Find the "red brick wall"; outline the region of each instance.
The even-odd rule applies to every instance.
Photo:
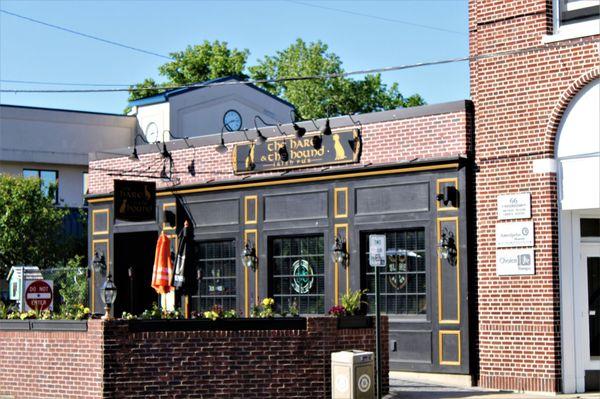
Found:
[[[101,321],[93,320],[88,323],[88,332],[66,332],[0,331],[0,395],[12,395],[15,399],[64,398],[102,398],[102,352],[103,334]]]
[[[477,287],[479,313],[478,338],[480,385],[493,388],[550,391],[560,391],[561,367],[557,224],[557,186],[555,173],[533,174],[532,167],[534,159],[553,158],[556,124],[551,121],[557,109],[564,110],[565,104],[558,106],[566,90],[580,77],[599,65],[597,44],[583,44],[586,38],[547,45],[545,50],[533,53],[484,59],[471,63],[471,92],[475,107],[475,160],[479,169],[476,178]],[[552,16],[551,1],[539,0],[506,1],[502,0],[470,0],[469,12],[470,46],[471,56],[541,45],[542,35],[552,33]],[[535,228],[535,276],[497,277],[495,267],[496,198],[498,194],[521,192],[532,192],[532,218]],[[565,48],[554,48],[558,44],[576,44]]]
[[[236,398],[327,398],[331,397],[330,358],[332,352],[351,349],[375,351],[374,329],[336,329],[336,319],[332,317],[308,318],[307,330],[221,331],[131,332],[124,321],[89,320],[87,332],[16,332],[0,331],[0,395],[12,395],[16,398],[114,398],[185,397]],[[382,322],[383,385],[386,393],[389,387],[388,334],[387,317]]]
[[[375,339],[372,329],[354,329],[336,330],[336,319],[329,317],[308,318],[307,330],[226,331],[146,332],[131,333],[124,322],[114,322],[107,328],[105,346],[105,396],[125,398],[172,397],[250,398],[331,398],[330,363],[331,352],[350,349],[374,351]],[[388,337],[387,322],[382,322],[383,375],[384,393],[388,391]]]
[[[470,140],[468,130],[470,117],[469,112],[462,111],[379,123],[364,124],[362,132],[363,144],[361,164],[383,164],[411,160],[415,158],[426,159],[465,155],[470,152]],[[198,184],[213,181],[232,180],[241,178],[232,173],[231,149],[234,145],[228,144],[229,151],[225,154],[218,154],[212,146],[173,151],[175,177],[179,178],[179,184]],[[140,161],[130,161],[127,157],[115,158],[90,162],[89,171],[89,194],[97,194],[113,192],[113,179],[143,180],[143,176],[158,176],[162,168],[162,161],[159,154],[140,155]],[[195,162],[196,176],[190,176],[187,168],[193,158]],[[173,184],[157,181],[157,187],[167,187]],[[110,176],[111,173],[123,173],[133,176]],[[262,173],[264,177],[274,173]]]

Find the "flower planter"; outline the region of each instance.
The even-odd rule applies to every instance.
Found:
[[[175,320],[128,320],[127,323],[131,332],[177,331],[203,331],[201,330],[214,331],[218,330],[225,331],[262,330],[306,330],[306,318],[296,317],[291,317],[285,318],[282,317],[278,318],[239,318],[211,320],[203,319]]]
[[[337,329],[347,329],[368,328],[372,328],[374,323],[373,322],[373,317],[364,315],[354,315],[350,316],[341,316],[337,318]]]
[[[31,324],[31,330],[38,331],[87,331],[87,320],[30,320]]]
[[[30,330],[30,320],[0,320],[0,330],[7,331],[26,331]]]
[[[7,331],[80,331],[84,332],[87,331],[87,320],[41,320],[29,319],[27,320],[0,320],[0,330]]]

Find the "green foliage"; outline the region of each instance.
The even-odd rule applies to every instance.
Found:
[[[360,309],[362,304],[367,304],[367,302],[363,301],[362,298],[367,291],[366,289],[362,290],[358,290],[349,292],[342,295],[341,300],[342,305],[346,313],[350,315],[355,315]]]
[[[75,306],[86,302],[87,294],[87,282],[86,271],[84,263],[84,257],[76,255],[76,256],[68,260],[65,266],[58,275],[54,277],[54,281],[57,282],[58,290],[58,294],[62,299],[61,308],[71,309]]]
[[[4,277],[12,265],[36,265],[42,268],[54,265],[62,260],[65,255],[64,247],[66,241],[61,237],[62,227],[62,220],[68,211],[54,206],[53,201],[42,190],[38,179],[18,177],[6,175],[0,175],[0,277]]]
[[[158,94],[163,91],[152,87],[180,85],[190,84],[232,75],[244,77],[243,71],[249,54],[248,50],[229,49],[227,43],[216,40],[212,43],[206,40],[202,44],[187,47],[184,51],[169,53],[174,60],[159,66],[159,74],[167,78],[167,83],[158,84],[154,79],[148,78],[134,87],[142,90],[130,91],[129,101]]]
[[[265,89],[273,94],[283,98],[296,106],[299,116],[304,119],[377,111],[426,104],[418,94],[406,98],[402,96],[396,83],[389,87],[383,83],[379,74],[365,76],[361,81],[342,77],[327,79],[287,81],[259,84]],[[244,76],[249,50],[228,49],[227,43],[218,41],[211,42],[205,41],[201,44],[187,47],[184,51],[170,53],[174,60],[159,67],[159,73],[167,79],[167,83],[157,83],[150,77],[134,87],[149,89],[130,92],[129,101],[157,94],[162,91],[153,87],[190,84],[231,75]],[[333,74],[343,74],[342,61],[335,53],[329,51],[328,46],[320,41],[308,43],[298,38],[293,44],[272,56],[267,55],[255,65],[248,68],[248,73],[253,80],[289,78],[299,76],[321,76]]]
[[[126,320],[140,319],[145,320],[173,319],[180,319],[184,318],[182,310],[178,308],[173,311],[164,310],[159,307],[157,303],[153,303],[151,308],[144,310],[138,317],[132,314],[127,312],[123,312],[122,318]]]

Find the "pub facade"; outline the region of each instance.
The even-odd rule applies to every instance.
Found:
[[[456,102],[266,127],[252,130],[176,140],[90,155],[89,231],[91,311],[101,314],[100,288],[110,273],[119,291],[113,312],[119,316],[124,311],[138,313],[159,301],[164,307],[181,307],[187,315],[210,309],[215,303],[242,316],[252,316],[253,307],[266,297],[274,298],[278,312],[289,313],[292,306],[297,307],[301,315],[324,315],[346,293],[364,289],[369,312],[374,311],[374,271],[368,261],[368,236],[375,233],[386,235],[386,264],[380,278],[382,312],[389,316],[390,370],[446,373],[470,376],[473,372],[473,308],[469,304],[473,273],[469,260],[474,252],[469,199],[472,195],[472,107],[469,101]],[[159,297],[150,286],[157,238],[163,232],[170,238],[173,253],[184,238],[188,244],[183,285],[174,292]]]

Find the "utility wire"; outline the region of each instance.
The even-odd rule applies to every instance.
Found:
[[[83,83],[61,82],[35,81],[23,80],[14,80],[0,79],[0,82],[8,83],[25,84],[53,85],[64,86],[88,86],[111,87],[128,87],[132,85],[126,84],[113,84],[91,83]]]
[[[151,89],[166,90],[189,88],[194,88],[211,87],[233,85],[243,85],[284,82],[289,81],[323,80],[358,75],[362,75],[374,73],[382,73],[394,71],[469,61],[470,62],[494,58],[527,54],[554,49],[585,45],[596,43],[600,43],[600,39],[585,39],[569,42],[563,42],[534,46],[525,48],[478,55],[446,59],[387,67],[369,69],[320,75],[314,75],[278,78],[274,79],[264,79],[240,81],[236,80],[207,83],[200,83],[188,85],[157,86],[149,87],[137,88],[133,86],[129,88],[83,89],[0,89],[0,92],[13,93],[88,93],[121,92],[138,91]]]
[[[165,59],[172,60],[174,59],[168,56],[124,44],[92,35],[64,27],[39,20],[22,15],[12,12],[1,9],[0,8],[0,12],[25,20],[42,25],[52,28],[70,33],[108,44],[124,48],[149,55],[151,55]]]
[[[413,22],[395,19],[368,14],[347,10],[326,6],[319,4],[308,3],[303,1],[287,0],[289,3],[293,3],[299,5],[327,10],[344,13],[352,15],[365,17],[377,20],[389,22],[402,24],[415,27],[421,28],[462,35],[466,35],[466,32],[457,31],[428,25],[415,23]]]

